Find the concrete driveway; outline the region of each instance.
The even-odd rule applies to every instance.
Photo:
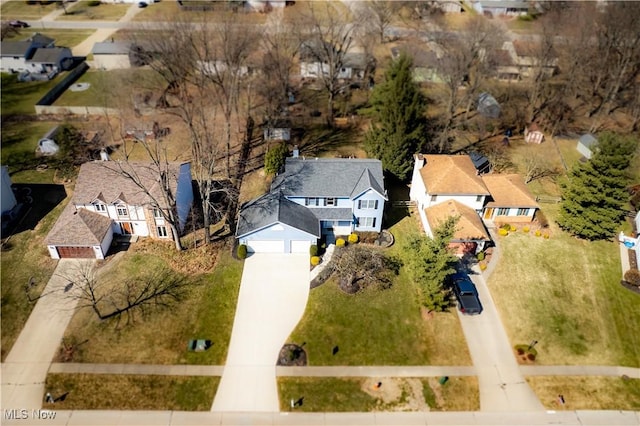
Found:
[[[526,382],[519,368],[499,315],[484,279],[477,269],[475,274],[468,275],[476,285],[484,311],[480,315],[470,316],[458,313],[474,366],[477,372],[480,394],[480,411],[543,411],[544,407]]]
[[[309,256],[305,254],[252,254],[245,262],[227,360],[217,393],[212,406],[212,411],[273,412],[279,411],[279,407],[275,368],[279,351],[303,315],[309,295]]]

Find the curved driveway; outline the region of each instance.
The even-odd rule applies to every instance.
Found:
[[[279,412],[279,404],[276,380],[276,362],[280,349],[303,315],[308,298],[310,285],[309,256],[305,254],[254,254],[245,260],[237,306],[227,360],[217,393],[212,406],[212,411],[243,412]]]

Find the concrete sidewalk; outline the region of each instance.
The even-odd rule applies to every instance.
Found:
[[[14,345],[2,365],[2,408],[7,409],[19,408],[23,409],[40,408],[42,404],[44,395],[44,384],[51,361],[59,347],[66,328],[74,313],[77,300],[68,297],[73,288],[69,289],[68,284],[76,279],[81,267],[86,266],[93,261],[88,260],[72,259],[62,259],[58,263],[54,273],[44,290]]]
[[[212,411],[253,412],[279,412],[279,403],[276,380],[276,364],[279,353],[283,345],[300,320],[305,310],[309,292],[309,254],[252,254],[245,262],[226,364],[212,407]]]

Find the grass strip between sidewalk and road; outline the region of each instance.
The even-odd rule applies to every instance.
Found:
[[[61,398],[56,403],[44,403],[42,408],[60,410],[154,410],[201,411],[209,411],[219,383],[220,377],[195,377],[116,375],[63,374],[48,374],[44,391],[51,393],[54,399]]]
[[[620,377],[584,376],[537,376],[525,378],[546,409],[565,410],[640,410],[640,379],[625,379]],[[564,400],[564,405],[559,399],[560,394]]]

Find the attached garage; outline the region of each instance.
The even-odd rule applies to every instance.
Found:
[[[46,243],[50,256],[55,259],[72,258],[104,259],[113,239],[112,220],[106,216],[81,208],[77,208],[70,202],[46,238]]]
[[[247,240],[247,246],[248,252],[255,253],[284,253],[284,241],[281,240],[277,241],[255,240]]]
[[[245,244],[249,252],[256,253],[309,253],[310,244],[316,244],[320,234],[320,224],[316,216],[303,206],[281,197],[277,194],[269,193],[244,205],[240,211],[236,236],[240,244]]]
[[[56,248],[59,258],[96,258],[93,247],[64,246],[60,246]]]
[[[309,251],[311,243],[309,240],[291,240],[290,243],[290,252],[293,253],[309,253]]]

